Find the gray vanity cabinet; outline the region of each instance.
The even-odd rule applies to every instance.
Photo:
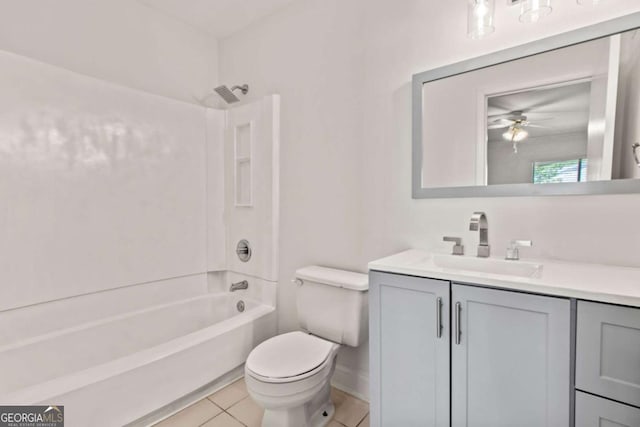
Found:
[[[576,393],[576,427],[640,427],[640,409],[578,391]]]
[[[640,309],[607,304],[579,301],[577,315],[576,389],[640,407]]]
[[[371,425],[377,427],[432,427],[477,427],[481,426],[502,427],[566,427],[570,425],[571,368],[571,309],[569,300],[451,283],[444,281],[371,271],[370,276],[370,335]]]
[[[463,285],[453,284],[452,289],[452,427],[474,426],[513,427],[568,426],[570,421],[570,301],[566,299],[542,296]]]
[[[371,272],[369,298],[371,314],[370,318],[371,408],[371,422],[372,426],[435,427],[448,427],[450,423],[449,375],[450,371],[449,282],[445,281],[376,272]]]

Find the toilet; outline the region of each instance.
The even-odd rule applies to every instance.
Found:
[[[330,381],[335,368],[337,353],[341,345],[358,347],[367,336],[368,318],[368,276],[364,274],[316,266],[309,266],[297,270],[294,281],[297,285],[297,305],[300,330],[275,336],[258,345],[249,355],[245,365],[245,380],[249,394],[265,410],[262,422],[262,427],[321,427],[327,425],[333,416],[334,407],[330,399]]]

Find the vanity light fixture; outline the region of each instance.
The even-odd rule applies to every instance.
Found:
[[[521,3],[521,13],[519,18],[520,22],[527,23],[533,23],[538,22],[540,18],[550,14],[552,11],[551,0],[523,0]]]
[[[493,24],[495,5],[495,0],[468,0],[468,27],[467,36],[473,39],[480,39],[494,32],[495,28]]]
[[[493,22],[495,0],[467,0],[468,8],[468,29],[467,34],[469,38],[476,39],[480,39],[494,32],[495,28]],[[514,6],[519,5],[521,10],[519,17],[520,22],[525,23],[535,23],[552,12],[552,0],[506,0],[508,6]],[[599,4],[602,0],[576,0],[578,5],[588,5],[595,6]]]

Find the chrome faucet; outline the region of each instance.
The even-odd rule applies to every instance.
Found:
[[[479,243],[477,251],[477,257],[489,257],[490,253],[490,247],[488,243],[488,224],[485,212],[474,212],[471,218],[469,228],[470,231],[479,231]]]
[[[239,290],[248,289],[248,285],[249,286],[247,279],[236,283],[232,283],[230,287],[230,292],[233,292]]]

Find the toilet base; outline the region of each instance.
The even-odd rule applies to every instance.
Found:
[[[311,418],[311,427],[325,427],[330,422],[333,417],[335,413],[335,408],[332,402],[330,400],[327,406],[323,409],[318,410]],[[324,414],[328,414],[325,416]]]
[[[335,412],[335,408],[330,398],[330,384],[327,382],[320,393],[317,394],[311,401],[299,406],[294,407],[271,409],[266,409],[262,421],[262,427],[325,427],[333,417]]]

